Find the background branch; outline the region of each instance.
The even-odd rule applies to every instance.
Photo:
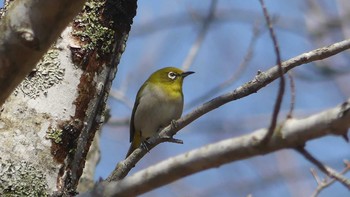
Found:
[[[274,66],[265,72],[261,72],[252,80],[233,91],[217,97],[195,109],[190,113],[176,121],[176,127],[169,126],[162,130],[159,135],[162,137],[153,137],[148,141],[150,144],[150,150],[159,143],[164,142],[164,137],[169,136],[173,136],[178,131],[203,115],[231,101],[239,99],[256,92],[270,83],[279,77],[278,66]],[[320,48],[300,55],[286,61],[282,63],[282,66],[284,73],[293,68],[300,65],[329,57],[347,49],[350,48],[350,40],[345,40],[329,46]],[[125,177],[128,173],[147,152],[147,151],[141,148],[138,148],[127,158],[123,161],[119,162],[114,170],[107,179],[106,181],[119,180]]]
[[[278,71],[280,76],[279,87],[276,100],[275,101],[273,112],[268,132],[264,139],[262,143],[266,143],[273,134],[275,130],[277,122],[278,116],[281,106],[285,89],[285,80],[283,75],[281,58],[280,55],[280,51],[278,43],[269,14],[263,0],[259,0],[260,3],[263,10],[264,16],[266,20],[268,27],[271,39],[272,39],[276,56],[276,63],[278,66]]]
[[[209,12],[207,16],[203,21],[202,23],[203,23],[199,33],[187,56],[183,63],[181,67],[185,71],[189,69],[189,68],[193,63],[196,57],[206,35],[209,29],[209,27],[213,20],[217,4],[217,0],[212,0],[210,5]]]
[[[289,118],[291,118],[293,115],[293,113],[295,105],[295,99],[296,95],[295,84],[293,76],[293,72],[289,72],[288,75],[289,80],[290,84],[290,93],[291,91],[290,106],[289,111],[286,117]]]
[[[266,154],[278,150],[286,148],[297,147],[304,144],[309,140],[331,134],[338,134],[339,129],[345,133],[350,126],[350,99],[339,106],[332,109],[327,110],[304,119],[289,119],[280,126],[281,129],[278,134],[272,136],[268,142],[262,146],[261,142],[268,131],[265,129],[260,129],[250,134],[235,138],[225,140],[196,149],[189,152],[166,160],[148,168],[140,171],[131,176],[119,181],[107,183],[99,184],[94,191],[94,194],[98,193],[104,196],[129,196],[138,195],[189,175],[201,171],[211,168],[218,167],[224,164],[231,162],[248,158],[253,156]],[[89,196],[89,193],[81,196]]]
[[[312,197],[316,197],[322,190],[328,187],[334,183],[335,181],[336,183],[336,179],[328,179],[327,177],[321,180],[318,176],[315,170],[311,169],[311,171],[318,185],[316,189],[312,195]],[[343,174],[347,173],[350,169],[350,162],[347,160],[344,161],[345,167],[342,171],[341,174]]]
[[[262,32],[262,30],[257,21],[253,27],[253,34],[250,40],[247,50],[243,59],[236,70],[235,71],[230,78],[210,89],[202,95],[192,101],[188,104],[187,104],[189,109],[208,99],[221,91],[225,88],[234,83],[243,73],[245,71],[253,56],[254,51],[254,47],[256,47],[256,43],[258,39]]]
[[[319,169],[330,177],[333,178],[341,183],[346,187],[349,189],[350,189],[350,180],[346,178],[340,173],[336,172],[335,170],[330,167],[323,164],[319,161],[306,150],[302,147],[299,147],[295,149],[301,154],[308,160],[319,168]]]

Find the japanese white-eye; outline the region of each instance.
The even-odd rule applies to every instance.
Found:
[[[144,142],[162,129],[167,126],[174,120],[180,118],[183,110],[184,97],[183,96],[182,87],[184,78],[189,75],[195,73],[191,71],[186,72],[174,67],[167,67],[156,71],[147,79],[138,91],[132,112],[130,123],[130,139],[131,145],[126,156],[127,157]]]

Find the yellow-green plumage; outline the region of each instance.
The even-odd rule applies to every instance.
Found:
[[[170,124],[172,120],[180,118],[183,110],[183,99],[182,86],[184,78],[194,72],[184,72],[177,68],[171,67],[167,67],[154,72],[144,83],[138,91],[132,113],[130,124],[130,139],[131,145],[126,157],[127,157],[137,148],[138,148],[143,141],[152,136],[161,129]]]

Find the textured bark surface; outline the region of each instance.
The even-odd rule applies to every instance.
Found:
[[[70,58],[70,50],[68,46],[69,40],[69,32],[71,28],[67,28],[63,33],[62,36],[37,65],[36,69],[18,86],[14,93],[10,96],[2,107],[2,111],[0,117],[0,143],[6,145],[0,147],[0,153],[3,160],[8,160],[16,164],[22,161],[34,166],[37,171],[45,175],[40,182],[46,183],[48,192],[52,192],[56,189],[58,172],[64,159],[64,153],[69,150],[56,149],[55,144],[68,146],[71,134],[65,132],[64,128],[72,119],[74,115],[76,106],[73,103],[78,93],[76,87],[79,83],[79,77],[82,71],[73,68]]]
[[[35,66],[35,65],[40,59],[52,44],[56,40],[63,30],[83,6],[84,0],[71,1],[69,0],[26,0],[22,1],[13,1],[7,8],[6,14],[1,18],[0,29],[0,88],[2,91],[0,95],[0,105],[2,105],[7,97],[12,93],[15,88]]]
[[[1,74],[0,80],[13,80],[19,82],[21,78],[26,76],[25,80],[20,84],[2,107],[0,113],[0,143],[3,144],[0,148],[0,194],[15,194],[27,196],[43,196],[53,194],[57,196],[75,195],[78,183],[83,171],[91,143],[104,121],[104,113],[106,102],[111,85],[117,71],[117,66],[125,47],[132,20],[136,13],[136,1],[88,1],[82,11],[62,33],[59,38],[41,59],[34,69],[29,66],[20,70],[21,75],[17,76]],[[5,66],[23,63],[30,54],[35,53],[35,57],[39,57],[47,47],[23,46],[17,50],[10,49],[11,54],[0,52],[0,65],[1,73],[17,73],[17,71],[2,70]],[[91,182],[94,168],[99,159],[98,144],[90,154],[93,158],[89,164],[89,169],[83,179]],[[50,33],[53,27],[45,26],[48,20],[40,24],[36,20],[35,25],[44,25],[47,30],[39,33],[48,41],[52,41],[53,37],[44,34]],[[15,12],[10,8],[1,20],[2,24],[0,28],[6,26],[7,18],[12,18]],[[23,16],[29,17],[30,14],[43,16],[39,10],[30,7],[33,13],[24,12]],[[6,38],[0,37],[0,51],[7,47]],[[9,60],[7,55],[18,55],[18,60]],[[35,58],[29,61],[28,65],[36,62]],[[13,87],[18,84],[12,83],[7,85]],[[6,88],[5,94],[1,94],[2,98],[6,98]],[[71,7],[64,8],[58,6],[62,11]],[[26,5],[28,1],[22,1]]]

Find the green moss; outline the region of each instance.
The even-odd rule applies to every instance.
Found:
[[[43,172],[42,172],[28,162],[24,161],[19,162],[15,162],[11,160],[4,160],[0,157],[0,196],[13,197],[31,196],[36,197],[48,196],[47,189],[48,191],[48,187],[46,183],[46,178]]]
[[[82,13],[76,17],[74,21],[76,26],[75,30],[73,31],[73,35],[77,36],[84,43],[83,48],[85,50],[92,50],[99,49],[102,55],[106,54],[110,52],[110,47],[112,44],[114,32],[113,30],[103,25],[100,19],[101,13],[103,9],[104,5],[103,1],[92,1],[87,2],[84,7]]]
[[[58,144],[62,142],[62,136],[63,132],[62,129],[53,129],[51,130],[47,133],[46,138],[49,139],[53,140],[54,142]]]

